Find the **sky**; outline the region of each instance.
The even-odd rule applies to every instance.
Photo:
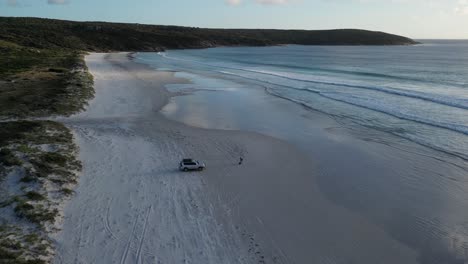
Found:
[[[417,39],[468,39],[468,0],[0,0],[0,16],[18,16],[41,17],[82,21],[101,21],[190,26],[197,27],[222,28],[266,28],[289,29],[321,29],[354,28],[381,31],[405,36]]]

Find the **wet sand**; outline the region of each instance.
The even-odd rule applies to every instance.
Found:
[[[186,95],[171,98],[169,103],[160,111],[168,118],[193,126],[216,129],[252,131],[275,137],[284,140],[298,148],[313,161],[315,166],[314,183],[328,200],[360,215],[368,221],[380,226],[388,235],[416,251],[419,263],[462,263],[468,259],[468,232],[466,208],[468,204],[467,194],[468,184],[466,177],[468,173],[468,162],[455,156],[423,146],[392,134],[359,125],[349,119],[328,115],[292,101],[279,98],[268,93],[262,85],[199,70],[197,74],[177,73],[176,76],[188,78],[194,83],[181,85],[169,85],[169,90]]]
[[[382,228],[356,213],[330,202],[319,189],[318,180],[323,172],[317,166],[317,162],[289,143],[259,133],[198,128],[169,120],[158,112],[173,95],[164,88],[165,84],[185,82],[170,72],[156,71],[131,61],[126,53],[113,54],[94,54],[87,56],[86,61],[95,79],[96,96],[85,112],[63,120],[74,132],[80,148],[80,158],[83,163],[83,170],[75,196],[66,207],[63,231],[56,236],[57,252],[56,263],[418,263],[418,253],[394,239]],[[178,161],[187,157],[198,158],[207,164],[206,171],[184,173],[177,170]],[[242,165],[237,164],[240,155],[246,157]]]

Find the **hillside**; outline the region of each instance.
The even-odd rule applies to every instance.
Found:
[[[260,46],[284,44],[319,45],[411,45],[417,42],[405,37],[379,32],[351,29],[329,30],[286,30],[252,29],[208,29],[187,27],[95,22],[78,22],[36,18],[22,18],[0,17],[0,39],[23,46],[42,49],[57,48],[74,49],[90,51],[157,51],[167,49],[196,48],[203,48],[219,46]]]

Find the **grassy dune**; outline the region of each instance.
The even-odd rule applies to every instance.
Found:
[[[16,118],[35,117],[55,115],[68,115],[80,110],[93,95],[92,83],[92,77],[87,71],[83,58],[83,53],[71,50],[53,50],[29,48],[5,41],[0,41],[0,118]]]
[[[85,65],[82,52],[64,49],[40,49],[22,46],[11,42],[0,40],[0,121],[0,154],[0,209],[2,213],[0,220],[0,263],[49,263],[54,251],[48,235],[55,229],[55,225],[60,216],[60,206],[73,192],[73,187],[76,183],[77,173],[82,167],[76,157],[77,150],[71,132],[62,124],[51,121],[31,119],[60,115],[69,115],[83,109],[89,99],[93,97],[93,80]]]

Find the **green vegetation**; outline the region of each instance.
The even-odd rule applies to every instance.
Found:
[[[0,122],[0,145],[15,144],[15,149],[22,150],[26,148],[32,152],[39,151],[30,144],[34,144],[38,145],[43,144],[67,144],[71,142],[72,136],[68,129],[63,125],[59,123],[51,121],[16,121],[12,122]]]
[[[6,41],[0,39],[0,50],[2,54],[2,59],[0,62],[0,76],[4,77],[15,73],[22,72],[26,70],[37,69],[48,71],[50,67],[54,67],[52,69],[63,67],[65,69],[73,65],[79,55],[79,52],[72,52],[61,49],[54,50],[26,47]]]
[[[10,122],[0,122],[0,146],[4,146],[0,152],[0,162],[5,166],[21,165],[23,163],[18,156],[19,152],[27,163],[31,165],[25,168],[25,176],[20,180],[26,183],[36,181],[40,178],[47,178],[56,183],[76,183],[75,175],[73,172],[81,169],[81,163],[75,159],[76,148],[74,144],[72,135],[68,129],[63,125],[59,123],[51,121],[14,121]],[[57,151],[42,151],[39,146],[46,145],[61,146]]]
[[[25,195],[28,199],[34,201],[39,201],[47,199],[41,194],[37,192],[33,191],[30,191],[25,194]]]
[[[83,109],[87,102],[93,95],[93,83],[92,76],[87,72],[83,57],[83,53],[76,51],[60,49],[54,50],[30,48],[0,40],[0,117],[9,118],[19,118],[58,115],[69,115]]]
[[[31,222],[37,224],[41,224],[45,222],[53,222],[58,213],[57,209],[50,209],[46,207],[42,204],[34,204],[34,205],[30,203],[26,200],[20,198],[16,203],[16,205],[14,208],[14,213],[21,218],[25,218]]]
[[[81,170],[81,164],[76,158],[76,149],[71,132],[62,124],[51,121],[11,121],[7,122],[0,122],[0,179],[5,176],[9,169],[14,167],[19,168],[19,174],[14,176],[19,183],[19,190],[9,195],[2,195],[0,201],[0,207],[13,213],[18,217],[33,224],[37,227],[19,232],[21,226],[0,226],[0,263],[47,263],[39,257],[50,257],[51,247],[47,240],[46,226],[55,223],[59,212],[56,208],[57,200],[49,197],[50,188],[57,193],[53,197],[61,196],[64,198],[74,193],[69,187],[76,183],[76,171]],[[3,238],[2,231],[4,235],[12,233],[17,235],[8,235]]]
[[[65,195],[67,196],[71,196],[74,192],[74,191],[68,188],[62,188],[61,192]]]
[[[14,155],[12,151],[6,148],[2,148],[4,149],[0,149],[0,164],[4,165],[5,166],[20,166],[22,163],[22,161]]]
[[[47,251],[50,247],[50,242],[44,239],[40,236],[36,234],[30,233],[26,230],[22,230],[17,227],[4,225],[0,225],[0,263],[11,264],[43,264],[47,263],[42,258],[48,255]]]
[[[240,29],[209,29],[186,27],[115,23],[95,22],[77,22],[58,20],[34,18],[20,18],[2,17],[0,21],[0,39],[23,46],[41,49],[64,49],[95,51],[158,51],[166,49],[195,48],[204,48],[218,46],[259,46],[283,44],[320,45],[401,45],[416,44],[413,40],[403,37],[386,33],[352,29],[332,30],[280,30]]]
[[[74,192],[70,189],[76,181],[77,173],[81,168],[81,164],[76,158],[76,149],[71,132],[62,124],[46,120],[27,121],[21,120],[26,118],[31,119],[56,115],[69,115],[82,110],[94,93],[92,76],[88,72],[83,58],[84,52],[79,50],[55,46],[46,46],[39,47],[33,43],[40,43],[42,39],[32,39],[34,32],[22,36],[23,41],[16,42],[6,39],[12,36],[4,25],[0,22],[0,84],[0,184],[7,175],[14,182],[18,182],[19,190],[10,190],[4,187],[0,196],[0,206],[4,212],[9,212],[24,220],[12,222],[7,225],[0,225],[0,263],[38,264],[48,262],[52,252],[47,232],[53,227],[58,215],[57,205]],[[42,37],[52,40],[55,33],[50,31]],[[7,119],[14,119],[14,121],[1,121]],[[33,225],[24,225],[27,221]]]

